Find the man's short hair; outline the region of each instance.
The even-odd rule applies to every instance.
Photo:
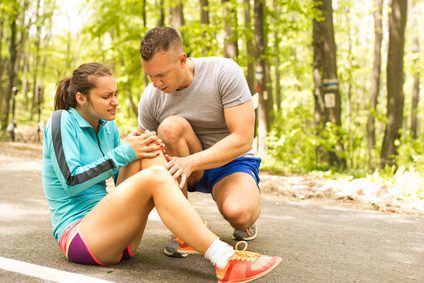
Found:
[[[168,27],[156,27],[145,34],[141,41],[140,48],[140,53],[143,60],[148,61],[157,53],[160,51],[167,51],[171,48],[179,49],[179,51],[183,51],[183,45],[182,40],[178,33],[175,29]]]

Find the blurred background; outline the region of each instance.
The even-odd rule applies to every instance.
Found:
[[[424,0],[321,0],[266,0],[105,0],[101,1],[79,0],[0,0],[0,103],[1,139],[25,142],[41,142],[42,128],[52,112],[56,83],[82,63],[96,61],[110,65],[113,69],[118,82],[120,105],[117,123],[123,135],[137,126],[137,105],[144,88],[150,82],[143,74],[140,62],[139,47],[141,38],[146,31],[157,26],[165,25],[175,27],[182,35],[186,51],[191,57],[210,56],[223,56],[233,58],[243,68],[252,94],[257,101],[257,118],[256,145],[258,152],[264,159],[263,170],[277,174],[305,174],[313,172],[324,176],[354,178],[394,178],[408,174],[414,181],[413,194],[424,200],[424,129],[423,80]]]

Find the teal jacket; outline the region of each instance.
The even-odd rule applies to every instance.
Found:
[[[59,240],[65,229],[71,224],[85,216],[107,194],[105,181],[112,176],[116,180],[120,168],[127,165],[136,159],[135,153],[128,143],[120,144],[119,132],[114,122],[100,120],[98,134],[94,129],[73,107],[68,110],[58,110],[53,113],[44,130],[43,159],[42,177],[44,193],[47,200],[52,218],[53,232],[55,239]]]

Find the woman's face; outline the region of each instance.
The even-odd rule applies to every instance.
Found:
[[[85,106],[86,113],[92,118],[89,120],[95,119],[99,119],[106,120],[110,121],[115,119],[117,110],[119,103],[117,98],[117,94],[118,90],[115,80],[112,76],[103,76],[95,79],[96,87],[91,90],[89,96],[89,102]]]

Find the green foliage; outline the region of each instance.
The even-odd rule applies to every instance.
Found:
[[[264,160],[264,169],[270,171],[280,171],[287,172],[304,173],[314,169],[316,164],[315,151],[315,147],[317,144],[317,139],[314,134],[314,128],[310,119],[312,114],[309,105],[300,104],[277,114],[273,127],[268,137],[267,143],[269,151],[268,150],[269,157]],[[297,94],[303,95],[301,92]]]
[[[313,122],[313,77],[311,65],[313,60],[312,39],[312,19],[322,20],[323,16],[317,10],[318,1],[304,0],[274,0],[265,2],[265,28],[267,43],[264,56],[270,65],[270,83],[276,96],[275,71],[279,72],[282,98],[281,109],[274,105],[275,119],[268,137],[269,156],[264,160],[264,169],[290,173],[304,173],[316,170],[323,170],[330,176],[341,174],[316,157],[316,148],[322,148],[333,152],[347,160],[346,174],[353,176],[367,176],[377,169],[386,120],[385,77],[386,51],[383,46],[381,85],[377,110],[370,110],[368,100],[373,44],[372,1],[333,1],[333,15],[337,49],[337,72],[339,77],[342,102],[342,127],[331,124],[318,132]],[[71,19],[71,25],[81,20],[85,22],[83,29],[76,33],[64,31],[52,34],[52,14],[59,9],[54,0],[44,0],[38,21],[34,19],[36,1],[29,1],[29,6],[24,12],[24,0],[1,0],[0,5],[0,18],[3,24],[3,39],[1,43],[0,74],[2,88],[6,87],[9,56],[10,22],[16,15],[19,23],[17,39],[21,44],[17,81],[19,90],[16,115],[19,124],[36,124],[35,117],[30,117],[34,74],[44,88],[42,120],[46,121],[52,111],[56,83],[83,62],[96,61],[109,64],[114,70],[119,89],[120,107],[117,123],[124,133],[138,125],[130,100],[136,105],[146,84],[140,64],[139,45],[142,35],[157,24],[160,12],[158,0],[141,1],[131,0],[77,1],[81,4],[78,9],[85,19]],[[256,58],[246,52],[246,39],[254,40],[254,15],[251,9],[251,25],[246,27],[244,16],[245,3],[241,0],[231,0],[225,3],[226,8],[235,10],[236,16],[224,17],[224,6],[221,0],[209,0],[209,25],[200,24],[199,2],[183,0],[185,22],[181,29],[186,49],[190,56],[221,56],[223,52],[225,22],[230,23],[238,40],[239,55],[235,59],[246,71],[248,63],[254,62]],[[423,128],[420,124],[419,138],[413,139],[406,129],[398,143],[397,166],[376,172],[380,176],[403,176],[407,172],[424,173],[424,143]],[[405,53],[405,120],[410,118],[411,74],[423,75],[423,49],[414,53],[410,51],[411,39],[417,32],[408,30]],[[376,145],[369,150],[366,143],[366,123],[369,113],[376,117]],[[36,52],[36,23],[42,23],[39,66],[34,67]],[[165,24],[170,25],[169,9],[178,3],[174,0],[164,0]],[[25,72],[23,68],[24,54],[28,57],[30,68]],[[422,121],[424,110],[422,100],[418,109],[419,121]],[[21,92],[25,79],[29,82],[27,96]],[[423,23],[418,20],[416,30],[423,30]],[[23,11],[27,20],[22,24]],[[21,35],[27,36],[26,42],[22,41]],[[143,17],[144,11],[147,17],[145,23]],[[419,34],[422,43],[424,35]],[[338,147],[340,141],[344,148]],[[28,26],[28,33],[23,32]]]
[[[399,147],[398,148],[399,153],[397,157],[397,163],[399,167],[403,167],[409,170],[414,170],[423,174],[424,177],[424,134],[421,134],[418,138],[414,139],[409,132],[404,132],[401,137],[398,143]]]

